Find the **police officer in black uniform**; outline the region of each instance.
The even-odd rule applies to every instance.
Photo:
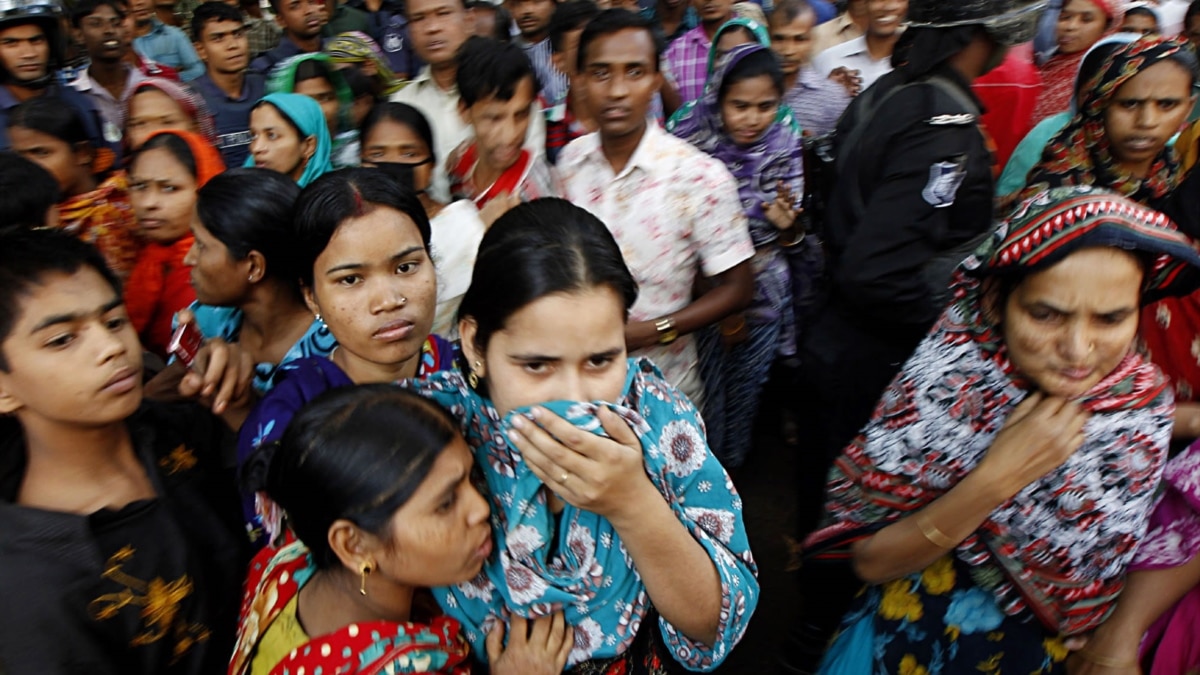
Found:
[[[1009,47],[1032,39],[1046,0],[909,0],[908,27],[893,51],[894,69],[857,97],[839,122],[835,136],[836,171],[822,229],[827,259],[828,299],[810,323],[801,346],[800,415],[804,425],[799,453],[799,531],[804,535],[818,524],[828,466],[867,422],[881,394],[943,310],[952,256],[965,257],[963,247],[991,229],[994,197],[993,155],[978,119],[983,109],[971,91],[972,81],[1001,63]],[[782,672],[806,672],[815,664],[804,657],[818,657],[858,585],[850,569],[827,570],[809,563],[800,575],[800,592],[805,611],[785,649]]]
[[[838,171],[823,225],[830,295],[811,323],[802,346],[801,396],[803,417],[810,418],[801,452],[808,459],[801,499],[814,506],[801,517],[816,518],[826,467],[866,423],[880,395],[943,309],[928,280],[930,265],[991,227],[993,210],[993,155],[979,121],[981,106],[970,90],[972,81],[1003,61],[1008,46],[1030,40],[1045,0],[911,0],[908,26],[893,55],[894,70],[856,98],[839,122],[835,139]]]

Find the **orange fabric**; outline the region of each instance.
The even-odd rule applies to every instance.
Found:
[[[124,297],[130,320],[138,332],[144,349],[165,358],[166,350],[172,331],[172,321],[176,312],[186,307],[195,300],[194,290],[190,284],[190,267],[184,265],[183,260],[194,240],[190,234],[170,244],[147,243],[140,252],[137,263],[129,277],[125,290]]]
[[[175,135],[185,141],[190,149],[196,164],[197,174],[195,178],[197,189],[201,188],[212,178],[227,170],[223,160],[218,150],[203,136],[197,133],[179,130],[162,130],[152,134],[147,138],[147,142],[160,135],[169,134]]]
[[[172,330],[171,324],[175,313],[195,300],[194,290],[190,284],[190,268],[182,262],[193,242],[193,237],[189,234],[169,244],[147,243],[142,249],[125,288],[125,300],[130,319],[137,330],[145,349],[165,357]],[[164,130],[151,135],[148,140],[162,134],[174,134],[187,143],[196,165],[196,187],[201,188],[212,178],[226,169],[219,152],[200,135],[186,131]]]
[[[123,281],[127,279],[137,260],[141,243],[136,231],[136,220],[129,200],[127,175],[123,172],[117,172],[92,191],[69,198],[59,204],[60,227],[83,241],[93,244],[100,250],[109,266]]]

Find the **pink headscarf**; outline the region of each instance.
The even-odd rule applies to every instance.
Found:
[[[136,94],[149,89],[157,89],[174,100],[195,123],[198,134],[211,144],[216,144],[216,130],[214,117],[208,109],[202,96],[187,85],[166,78],[150,77],[137,83],[135,87],[127,93],[123,101],[123,110],[122,127],[126,124],[129,118],[131,101]]]

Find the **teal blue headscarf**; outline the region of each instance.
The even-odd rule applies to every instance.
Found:
[[[286,93],[277,93],[264,96],[259,103],[269,103],[296,126],[304,138],[312,136],[316,138],[316,150],[308,162],[303,173],[297,180],[297,184],[303,188],[320,176],[332,170],[331,153],[332,144],[325,118],[320,106],[311,98],[305,95]],[[246,161],[245,166],[251,167],[255,166],[253,154]]]

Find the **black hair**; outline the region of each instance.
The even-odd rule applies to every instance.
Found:
[[[0,230],[15,229],[29,229],[45,227],[49,212],[61,199],[61,189],[55,177],[42,166],[15,153],[6,151],[0,153]]]
[[[170,131],[166,131],[153,136],[132,155],[129,164],[131,168],[141,155],[151,150],[158,149],[165,149],[184,167],[193,178],[197,178],[198,172],[196,158],[187,142],[180,136]]]
[[[755,32],[745,25],[740,23],[736,24],[727,24],[722,31],[721,28],[716,36],[716,41],[725,36],[741,32],[745,37],[749,38],[749,42],[759,43],[759,39]]]
[[[297,64],[292,85],[293,91],[298,84],[305,81],[313,79],[323,79],[334,85],[334,77],[330,68],[327,63],[320,59],[306,59]]]
[[[565,0],[557,5],[553,12],[549,26],[549,38],[552,51],[560,54],[563,50],[562,43],[566,33],[581,29],[599,14],[601,10],[594,0]]]
[[[456,58],[457,66],[456,82],[462,103],[468,108],[485,99],[493,97],[501,101],[511,101],[519,84],[528,78],[532,85],[532,90],[535,97],[540,89],[538,79],[529,58],[521,47],[487,38],[474,36],[467,39]]]
[[[577,60],[577,69],[582,72],[586,67],[588,49],[595,40],[624,30],[644,30],[650,36],[654,51],[652,63],[655,69],[659,69],[659,65],[664,47],[663,40],[650,21],[633,12],[617,8],[602,10],[598,15],[586,24],[579,40]]]
[[[496,221],[481,240],[470,286],[463,298],[458,313],[459,319],[470,317],[476,324],[475,347],[484,352],[492,335],[503,328],[510,317],[526,305],[550,294],[585,290],[598,286],[609,286],[621,297],[627,313],[637,299],[638,288],[611,233],[601,221],[584,209],[560,198],[543,198],[516,206]]]
[[[40,96],[22,102],[10,110],[7,123],[8,128],[19,127],[25,128],[52,136],[74,147],[81,143],[90,143],[91,139],[87,132],[84,122],[73,106],[64,104],[63,100],[50,96]]]
[[[308,547],[319,570],[335,569],[340,563],[328,540],[329,529],[336,521],[345,519],[371,534],[386,538],[391,518],[415,493],[442,452],[454,441],[458,427],[444,409],[419,395],[390,384],[369,384],[331,389],[306,404],[289,423],[280,443],[264,446],[248,463],[243,476],[246,488],[256,488],[254,472],[263,476],[261,488],[283,509],[292,532]]]
[[[431,163],[436,163],[434,140],[432,129],[426,117],[417,109],[407,104],[395,102],[382,102],[374,106],[361,125],[359,137],[364,146],[369,135],[377,125],[384,121],[390,120],[406,126],[413,130],[426,144],[429,150]]]
[[[472,9],[472,6],[470,0],[458,0],[458,3],[463,10]],[[403,9],[402,9],[404,17],[407,20],[409,16],[410,6],[409,8],[410,2],[407,1],[402,3]],[[270,0],[274,3],[280,0]]]
[[[785,91],[783,77],[778,59],[774,53],[765,48],[754,52],[744,57],[727,72],[721,82],[718,94],[718,101],[724,100],[729,88],[734,84],[753,78],[761,76],[768,76],[781,97]]]
[[[21,303],[33,285],[41,285],[45,277],[54,273],[72,275],[84,268],[93,268],[112,289],[117,297],[121,296],[120,281],[108,267],[103,257],[96,248],[65,232],[45,229],[31,230],[7,227],[0,230],[0,347],[7,340],[22,313]],[[0,348],[0,371],[9,372],[11,367]],[[3,190],[6,195],[13,191]],[[0,153],[1,158],[9,153]]]
[[[391,208],[405,215],[415,223],[427,252],[429,248],[431,232],[428,217],[415,191],[399,183],[384,171],[372,168],[346,168],[325,174],[303,189],[296,204],[294,235],[297,240],[298,260],[301,282],[310,288],[313,283],[313,266],[341,224],[347,220],[364,216],[376,207]]]
[[[768,17],[768,23],[781,22],[785,24],[791,23],[804,14],[811,12],[815,15],[815,11],[811,4],[806,0],[778,0],[774,6]]]
[[[301,297],[299,284],[300,272],[296,265],[297,256],[292,224],[294,214],[293,207],[301,190],[291,178],[275,171],[258,168],[236,168],[215,176],[198,191],[196,208],[199,221],[211,234],[225,246],[233,260],[243,260],[253,251],[258,251],[266,261],[266,276],[290,284],[297,297]]]
[[[111,7],[120,19],[124,19],[126,15],[126,4],[121,0],[79,0],[70,11],[70,22],[73,27],[79,29],[83,19],[95,13],[100,7],[105,6]]]
[[[511,14],[503,5],[493,5],[495,12],[495,18],[493,32],[491,37],[502,43],[507,43],[511,42],[512,36],[508,28],[513,25],[513,19]]]
[[[1200,0],[1194,0],[1188,7],[1185,14],[1183,27],[1185,34],[1189,29],[1189,24],[1191,20],[1200,16]]]
[[[200,43],[205,25],[210,22],[229,21],[244,24],[245,16],[239,8],[233,7],[223,2],[210,0],[199,5],[194,11],[190,24],[193,41]]]

